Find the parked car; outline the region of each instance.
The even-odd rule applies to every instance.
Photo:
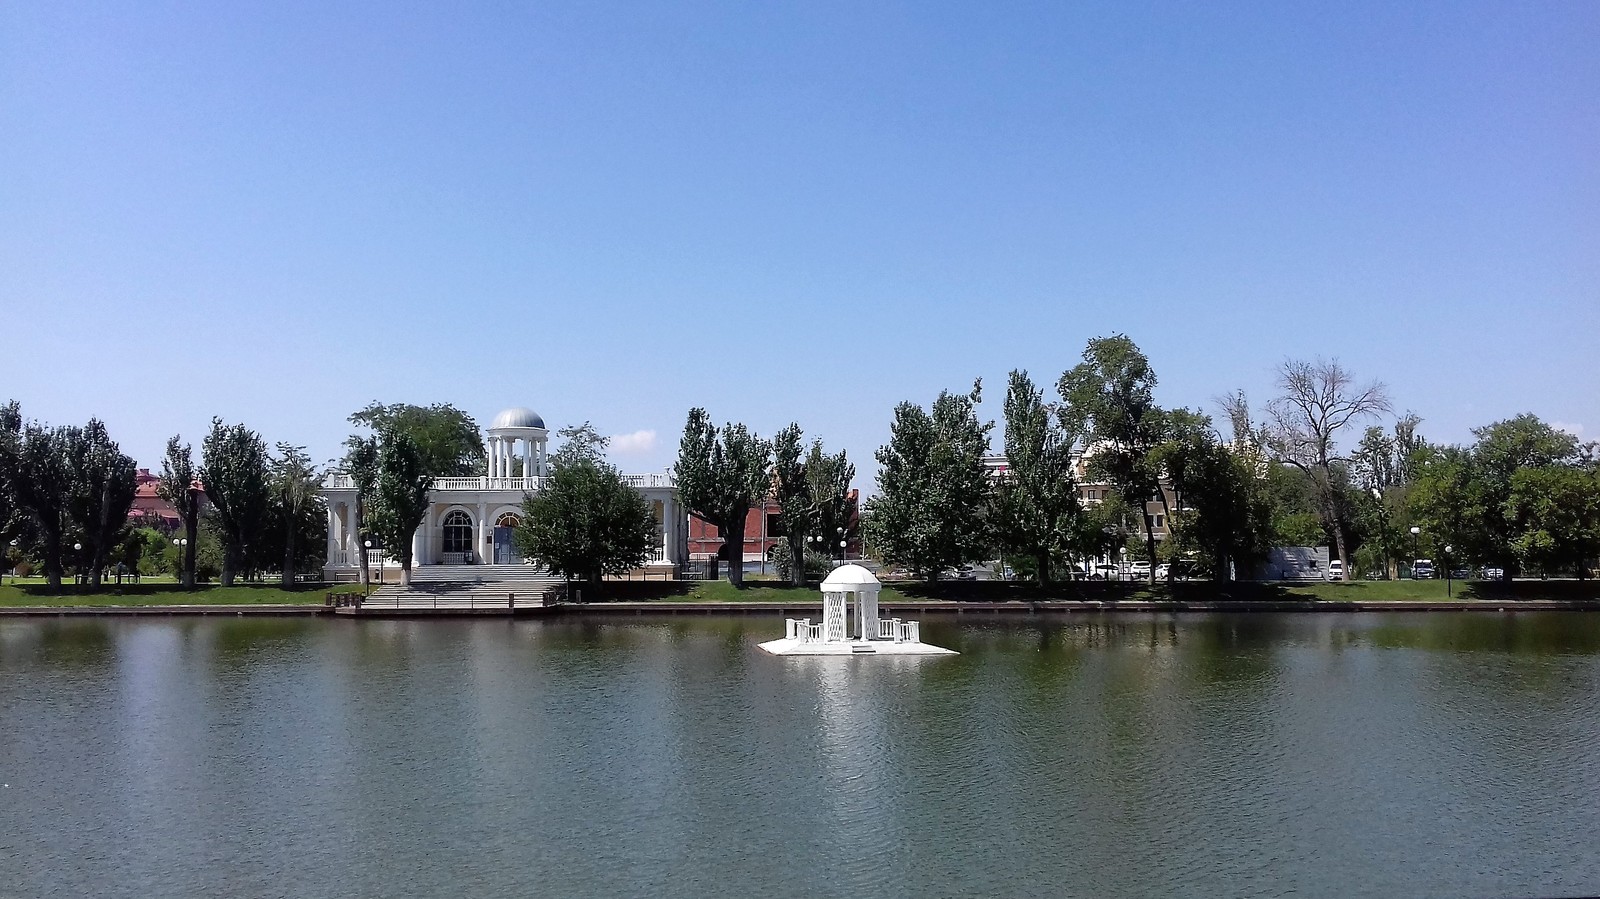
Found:
[[[1155,576],[1157,580],[1166,580],[1170,573],[1170,566],[1164,563],[1157,566],[1155,570]]]
[[[1147,579],[1151,573],[1151,564],[1147,561],[1134,561],[1129,564],[1129,570],[1132,577],[1139,579]]]
[[[1413,562],[1411,574],[1413,579],[1432,579],[1438,577],[1432,561],[1428,559],[1418,559]]]
[[[1117,565],[1104,563],[1095,565],[1090,576],[1095,579],[1106,580],[1116,580],[1121,578],[1122,574],[1121,570]]]
[[[1342,560],[1336,559],[1329,561],[1326,576],[1327,581],[1338,581],[1343,579],[1344,571]]]
[[[1486,580],[1499,580],[1504,578],[1504,569],[1496,567],[1485,567],[1482,572],[1482,578]]]

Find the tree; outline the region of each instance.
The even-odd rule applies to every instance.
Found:
[[[133,459],[122,453],[99,420],[91,419],[83,429],[71,429],[67,447],[69,469],[73,472],[67,509],[67,513],[84,548],[80,561],[88,574],[91,588],[99,589],[104,568],[112,561],[112,554],[121,542],[136,489],[137,466]]]
[[[690,409],[681,443],[675,473],[679,497],[689,510],[717,528],[724,541],[719,554],[729,562],[729,580],[736,586],[743,586],[743,548],[746,520],[749,510],[770,488],[772,446],[747,430],[743,424],[725,424],[719,435],[704,408]]]
[[[193,589],[196,554],[198,548],[199,498],[203,490],[192,462],[192,450],[190,445],[180,443],[180,436],[174,436],[168,440],[157,490],[158,495],[174,507],[183,526],[186,542],[183,546],[183,553],[178,565],[181,585],[187,589]]]
[[[844,450],[831,454],[824,452],[820,439],[814,439],[806,456],[805,473],[809,502],[816,511],[816,533],[831,540],[837,539],[847,546],[859,523],[851,488],[856,472],[854,465],[850,463]],[[824,559],[831,557],[833,548],[829,547],[823,554]],[[842,557],[845,547],[838,547]]]
[[[789,556],[780,568],[795,586],[804,585],[809,567],[806,555],[810,538],[821,536],[829,542],[821,557],[831,556],[833,539],[848,540],[850,529],[850,488],[855,472],[844,451],[834,454],[825,453],[819,438],[802,457],[803,433],[797,424],[792,423],[777,434],[773,444],[773,490],[780,509],[781,550]]]
[[[386,432],[406,435],[416,448],[422,460],[422,468],[434,477],[454,477],[481,474],[486,463],[481,431],[471,416],[449,404],[434,404],[426,407],[399,403],[386,405],[374,402],[349,417],[351,423],[364,426],[374,433]]]
[[[1409,411],[1395,422],[1392,435],[1377,426],[1368,427],[1351,459],[1350,473],[1358,490],[1354,503],[1357,520],[1376,543],[1389,579],[1398,578],[1398,561],[1404,547],[1404,535],[1409,529],[1408,497],[1429,448],[1427,442],[1416,433],[1421,418]]]
[[[1341,431],[1351,424],[1391,410],[1385,386],[1378,381],[1356,386],[1353,375],[1335,360],[1313,361],[1285,360],[1278,368],[1280,395],[1268,403],[1267,443],[1277,460],[1303,471],[1310,480],[1326,524],[1332,533],[1338,557],[1344,561],[1343,579],[1350,579],[1352,566],[1347,551],[1344,501],[1346,496],[1336,476],[1335,464],[1350,461],[1338,453],[1337,441]]]
[[[610,443],[610,438],[602,435],[586,420],[583,424],[564,427],[558,430],[557,435],[564,440],[562,445],[550,459],[552,467],[559,461],[565,461],[570,464],[580,460],[586,460],[599,464],[605,464],[605,455]]]
[[[306,512],[316,505],[319,499],[320,475],[303,448],[280,442],[277,446],[277,456],[271,460],[271,484],[277,522],[284,536],[282,584],[285,589],[293,589],[299,550],[298,540]]]
[[[1482,517],[1475,523],[1481,529],[1480,540],[1488,557],[1502,569],[1508,579],[1521,571],[1524,556],[1515,548],[1518,539],[1529,523],[1517,515],[1518,507],[1513,504],[1514,478],[1523,469],[1576,465],[1580,457],[1578,441],[1574,436],[1550,426],[1534,415],[1525,413],[1472,431],[1477,442],[1472,450],[1475,502],[1475,514]]]
[[[1042,399],[1026,371],[1011,371],[1004,409],[1006,466],[995,488],[993,521],[996,540],[1005,552],[1030,558],[1041,586],[1048,585],[1053,561],[1065,558],[1077,547],[1082,530],[1083,512],[1073,471],[1073,458],[1077,437],[1056,424],[1054,411]]]
[[[355,487],[356,525],[354,534],[350,535],[355,545],[353,549],[359,559],[361,583],[364,589],[370,586],[370,572],[369,561],[362,537],[368,530],[367,519],[368,509],[375,494],[378,474],[378,443],[375,436],[353,436],[346,439],[346,452],[343,463],[344,469],[350,476]]]
[[[1205,560],[1214,580],[1228,581],[1231,570],[1249,570],[1269,549],[1271,505],[1258,483],[1253,458],[1248,451],[1226,446],[1212,430],[1210,418],[1186,409],[1178,409],[1169,414],[1167,439],[1157,453],[1157,461],[1167,472],[1179,500],[1170,528],[1172,546],[1191,545]],[[1169,565],[1169,577],[1175,575],[1176,565]]]
[[[371,506],[368,512],[369,528],[393,556],[397,554],[401,562],[401,584],[408,587],[411,581],[412,539],[426,513],[429,503],[429,491],[434,475],[428,468],[429,463],[416,443],[404,432],[380,431],[377,436],[376,475]]]
[[[1569,568],[1581,579],[1587,578],[1590,562],[1600,555],[1600,472],[1593,468],[1554,464],[1519,469],[1512,476],[1510,493],[1504,511],[1505,517],[1520,525],[1510,545],[1523,565],[1537,567],[1546,572]]]
[[[224,425],[220,418],[213,418],[210,431],[202,443],[202,466],[199,476],[212,510],[208,520],[215,530],[223,549],[221,585],[231,586],[236,575],[245,564],[248,547],[261,548],[272,500],[268,455],[265,442],[260,435],[241,424]]]
[[[805,552],[808,537],[817,533],[819,512],[813,504],[803,456],[802,431],[796,422],[778,431],[773,443],[773,488],[780,511],[779,519],[784,551],[789,554],[789,561],[782,566],[794,586],[803,586],[806,577]]]
[[[969,394],[954,395],[944,390],[934,402],[931,413],[908,401],[896,406],[889,443],[877,450],[879,495],[870,500],[866,537],[888,562],[903,565],[921,577],[936,580],[942,570],[981,556],[988,545],[989,531],[985,512],[989,504],[989,481],[983,461],[992,423],[979,423],[975,408],[981,401],[981,384],[978,380]]]
[[[513,538],[520,552],[570,580],[579,579],[598,585],[606,574],[622,574],[645,562],[657,544],[657,523],[649,504],[638,491],[627,484],[618,470],[602,460],[601,453],[608,441],[586,425],[559,431],[568,440],[551,458],[551,475],[539,492],[525,497],[522,516]]]
[[[69,447],[76,440],[75,429],[63,427],[48,428],[37,422],[23,423],[19,406],[13,401],[0,410],[0,468],[3,472],[11,502],[22,519],[18,524],[30,544],[36,545],[44,563],[47,581],[52,590],[59,590],[63,570],[62,549],[65,535],[69,527],[68,510],[74,483]]]
[[[1083,354],[1083,362],[1062,375],[1057,388],[1064,402],[1060,413],[1063,425],[1070,433],[1089,434],[1088,463],[1131,504],[1137,504],[1136,511],[1143,525],[1149,559],[1156,556],[1153,522],[1144,504],[1152,500],[1161,502],[1166,516],[1171,517],[1153,454],[1164,438],[1164,413],[1154,403],[1153,390],[1157,381],[1149,362],[1133,341],[1123,334],[1090,340]],[[1154,583],[1154,565],[1149,578]]]

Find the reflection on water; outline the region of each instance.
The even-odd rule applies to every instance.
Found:
[[[964,653],[948,658],[773,658],[753,650],[781,624],[762,617],[546,621],[108,620],[0,621],[0,895],[797,896],[1441,895],[1578,894],[1600,890],[1600,857],[1573,849],[1600,828],[1600,618],[1579,614],[1088,615],[1018,621],[925,620],[926,638]]]

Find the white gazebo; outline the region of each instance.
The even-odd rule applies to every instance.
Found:
[[[823,596],[823,616],[821,624],[813,624],[810,619],[785,619],[786,633],[784,638],[759,644],[761,649],[776,655],[845,655],[866,654],[937,655],[958,654],[953,650],[922,643],[920,639],[920,622],[878,618],[878,600],[881,584],[872,572],[857,564],[845,564],[833,570],[821,585]],[[854,605],[853,628],[849,612]]]

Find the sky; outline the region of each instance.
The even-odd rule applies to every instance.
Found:
[[[351,428],[346,416],[371,402],[453,403],[486,426],[500,408],[531,406],[554,428],[587,420],[615,439],[612,458],[630,472],[671,466],[689,407],[770,435],[791,421],[855,459],[867,490],[896,405],[984,383],[983,417],[999,421],[1007,372],[1020,367],[1049,389],[1094,337],[1125,332],[1150,356],[1161,404],[1215,410],[1215,397],[1238,388],[1264,403],[1284,358],[1335,357],[1362,379],[1380,379],[1434,441],[1467,442],[1473,428],[1526,411],[1600,439],[1600,3],[697,3],[144,3],[19,2],[0,5],[0,394],[51,425],[100,418],[139,464],[156,469],[169,435],[198,444],[213,415],[331,460]]]

